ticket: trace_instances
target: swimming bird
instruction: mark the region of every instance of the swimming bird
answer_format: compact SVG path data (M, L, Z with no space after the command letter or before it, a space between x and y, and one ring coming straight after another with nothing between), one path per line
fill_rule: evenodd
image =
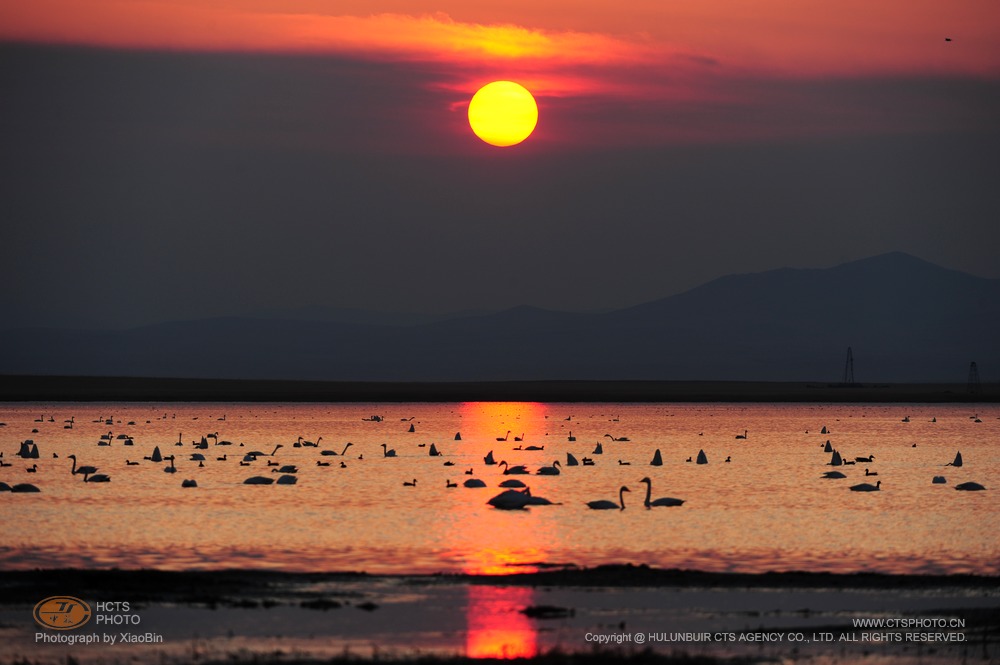
M506 488L523 488L527 486L523 481L516 479L510 479L499 483L499 487Z
M193 479L183 479L181 486L183 488L188 488L197 487L197 481Z
M504 437L496 437L496 440L500 442L504 442L508 440L507 439L510 433L509 429Z
M174 456L172 455L165 459L170 459L170 466L163 469L164 472L169 473L175 473L176 469L174 465Z
M870 455L867 457L855 457L855 461L858 462L865 462L869 463L874 461L874 455Z
M569 433L569 435L567 440L570 442L574 442L576 441L576 437L574 436L573 435L571 430Z
M559 467L561 466L560 462L558 460L554 461L552 466L540 467L536 472L537 475L559 475L560 471Z
M603 447L601 442L598 442L592 454L603 454Z
M567 459L566 466L575 466L580 465L578 461L572 453L567 452Z
M874 485L864 483L852 486L850 488L851 491L862 491L867 492L876 491L880 491L880 480Z
M458 432L456 432L454 439L456 441L461 441L462 439L460 431Z
M471 478L473 479L468 479L462 484L468 488L479 488L486 487L486 483L479 479Z
M649 465L656 466L662 466L663 462L661 454L660 449L656 449L653 457Z
M414 478L412 482L406 481L404 481L403 486L415 487L417 482Z
M84 482L95 482L99 483L104 482L110 482L111 478L105 474L93 474L93 475L85 473L84 476Z
M486 503L500 510L515 510L524 509L528 504L528 496L523 492L515 490L509 489L493 497Z
M457 483L454 483L449 480L446 480L446 488L455 488L458 486Z
M727 456L725 463L730 463L731 461L731 456Z
M649 477L645 477L639 481L647 484L647 489L644 504L646 508L659 507L674 507L683 505L684 500L668 497L659 498L655 500L651 500L651 481Z
M519 442L523 441L524 433L523 435L523 432L521 436L515 436L514 440L515 442Z
M523 493L525 494L526 498L526 505L558 505L546 498L542 497L537 497L532 495L530 488L526 488Z
M525 465L509 466L506 461L501 461L499 465L504 467L503 475L523 475L529 473Z
M582 464L585 466L592 466L594 465L594 461L590 458L583 457Z
M741 435L736 435L734 439L743 440L747 439L748 430L745 430L743 434Z
M274 479L270 477L257 476L253 476L248 478L244 480L243 484L252 485L269 485L273 483Z
M979 491L987 489L982 485L976 482L969 481L955 486L955 490L970 491Z
M297 476L293 475L282 475L277 479L276 484L281 485L292 485L296 484L298 480Z
M611 510L609 509L621 510L625 510L624 493L630 491L626 486L622 486L619 493L620 497L620 505L608 500L600 500L587 502L588 508L595 510Z
M822 477L826 479L840 479L848 477L841 472L837 471L830 471L824 473Z
M948 466L963 467L963 459L960 452L961 451L957 452L953 462L947 464L944 466Z
M397 456L395 449L387 449L387 444L384 443L380 445L383 447L383 454L385 458L393 457Z
M132 466L139 465L139 462L134 462L127 459L126 461L126 465L128 466Z
M224 456L218 457L217 456L217 461L226 461L227 459L227 454L222 455Z
M330 463L317 460L316 464L319 466L329 467L330 465Z
M620 459L618 461L619 466L620 465L630 465L630 462L624 461Z
M10 491L14 493L36 493L41 491L38 487L32 484L28 483L19 483L21 484L16 484L11 487Z
M436 448L436 444L432 443L430 447L429 454L431 456L442 456L442 453Z
M870 469L866 468L865 475L868 476L876 476L879 474L876 472L871 472Z
M75 454L72 454L67 457L73 460L73 466L72 464L71 474L91 474L96 473L98 467L90 466L83 466L77 467L77 459Z
M947 482L946 478L943 476L934 476L932 479L932 484L946 484Z
M524 448L525 451L540 451L544 450L544 446L531 445Z
M707 464L708 460L706 455L703 450L700 450L697 456L696 463L700 465Z
M37 472L37 464L34 464L30 467L26 467L26 472L30 473L34 473Z
M284 465L277 469L273 469L271 473L293 474L297 473L298 469L296 465Z
M484 458L484 463L488 465L492 465L496 464L493 454L493 452L491 449Z

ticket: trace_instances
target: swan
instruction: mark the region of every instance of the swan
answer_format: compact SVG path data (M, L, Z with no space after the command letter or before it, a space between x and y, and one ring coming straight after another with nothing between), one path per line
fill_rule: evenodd
M529 499L528 495L520 491L509 489L493 497L486 503L500 510L518 510L523 509L528 505Z
M953 462L947 464L944 466L948 466L963 467L963 460L960 452L961 451L957 452Z
M11 491L11 486L3 482L0 482L0 491Z
M567 459L566 466L575 466L580 465L578 461L572 453L567 452Z
M203 461L206 459L204 455L200 453L194 453L190 455L190 461Z
M316 465L318 466L329 467L331 463L317 460Z
M33 464L32 467L26 467L26 472L30 473L34 473L37 472L37 464Z
M99 483L104 482L110 482L111 478L105 474L94 474L84 473L84 482L95 482Z
M552 466L548 466L539 468L536 472L537 475L559 475L560 471L559 467L561 466L560 462L557 460L554 461Z
M470 468L464 472L466 476L467 475L473 475L474 473L474 469L472 468Z
M380 444L383 448L383 454L385 458L394 457L398 456L395 449L387 449L387 444Z
M573 436L572 431L570 431L567 440L570 442L575 442L577 437Z
M162 456L159 447L155 446L152 454L149 460L157 463L162 461Z
M696 463L700 465L707 464L708 460L706 455L703 450L700 450L697 456Z
M855 461L858 462L865 462L870 463L874 461L874 455L870 455L867 457L855 457Z
M182 481L181 488L188 488L197 487L197 481L193 479L186 479Z
M457 483L454 483L449 480L446 480L446 488L455 488L458 486Z
M90 466L83 466L77 467L77 459L74 453L67 457L73 460L73 466L72 464L71 474L91 474L96 473L98 467Z
M744 430L744 433L741 435L737 435L736 434L735 439L740 440L746 440L747 438L748 430Z
M841 479L848 477L844 473L837 471L830 471L824 473L822 477L826 479Z
M651 501L651 481L649 477L645 477L640 482L648 484L644 504L646 508L659 507L674 507L683 505L684 500L668 497L659 498Z
M252 485L269 485L273 483L275 479L268 477L258 476L254 476L248 478L244 480L243 484Z
M501 442L506 442L510 433L509 429L504 437L496 437L496 441Z
M174 465L174 456L172 455L165 459L170 459L170 466L163 469L164 472L169 473L175 473L176 469Z
M436 448L436 444L432 443L430 447L429 454L430 456L434 457L438 456L442 456L442 453Z
M843 462L842 457L839 452L835 450L832 454L831 460L828 465L833 466L842 466Z
M523 432L521 436L515 436L514 440L515 442L519 442L523 441L524 434Z
M527 487L523 481L516 479L510 479L500 483L498 487L507 488L522 488Z
M493 454L493 452L491 449L484 458L484 463L488 465L492 465L496 464Z
M293 475L282 475L277 479L276 484L281 485L293 485L297 483L298 478Z
M832 453L833 451L832 445L830 440L827 440L825 445L824 448L824 452L828 453Z
M411 424L408 430L409 433L415 433L415 425L413 424Z
M506 461L501 461L499 466L504 466L503 475L524 475L529 473L525 465L509 466Z
M880 491L880 486L881 482L879 480L876 485L872 485L867 483L858 484L850 487L850 491L862 491L867 492L876 491Z
M725 458L725 463L730 463L731 461L731 456L727 456L726 460Z
M865 475L866 476L876 476L879 474L876 472L871 472L870 469L866 468Z
M222 455L224 456L218 457L216 458L218 462L219 461L226 461L227 459L227 454Z
M132 466L139 465L139 462L134 462L127 459L126 461L126 465L128 466Z
M592 454L603 454L603 447L601 442L598 442Z
M284 465L277 469L273 469L272 472L273 473L292 474L297 473L298 469L296 465Z
M543 451L545 446L541 446L531 445L524 448L525 451Z
M982 485L976 482L969 481L955 486L955 490L970 491L979 491L987 489Z
M16 493L36 493L41 491L38 487L32 484L28 483L19 483L21 484L16 484L10 488L10 491Z
M456 432L454 439L456 441L461 441L462 439L460 431L458 432Z
M540 497L532 496L530 488L526 488L523 493L525 494L526 498L526 505L560 505L553 502L544 497Z
M624 461L620 459L619 458L618 463L620 466L625 465L630 465L630 462Z
M585 466L594 466L595 463L592 459L584 457L581 463Z
M473 478L472 479L468 479L463 483L464 487L469 488L481 488L487 486L485 482L479 479Z
M663 462L660 449L656 449L653 457L649 465L656 466L662 466Z
M415 487L417 482L414 478L412 482L406 481L404 481L403 486Z
M943 476L934 476L932 480L932 484L946 484L946 478Z
M622 486L619 491L620 501L620 505L608 500L600 500L587 502L587 506L591 509L596 510L611 510L609 509L621 510L625 510L624 493L631 491L626 486Z

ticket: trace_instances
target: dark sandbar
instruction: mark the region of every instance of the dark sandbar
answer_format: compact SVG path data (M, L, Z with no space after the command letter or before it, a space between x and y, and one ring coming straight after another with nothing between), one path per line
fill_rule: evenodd
M1000 403L1000 384L984 384L972 393L965 384L917 383L906 384L878 383L848 385L821 382L657 381L575 381L441 382L352 382L104 377L0 375L0 401L151 401L174 402L393 402L411 401L434 402L487 401L598 402L859 402Z

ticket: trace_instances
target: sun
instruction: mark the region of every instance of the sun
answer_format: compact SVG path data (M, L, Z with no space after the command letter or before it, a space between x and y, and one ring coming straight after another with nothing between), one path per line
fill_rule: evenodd
M517 83L509 81L495 81L484 86L477 91L470 102L468 112L470 126L475 134L486 143L500 147L512 146L520 143L530 136L537 124L538 114L537 104L529 91Z

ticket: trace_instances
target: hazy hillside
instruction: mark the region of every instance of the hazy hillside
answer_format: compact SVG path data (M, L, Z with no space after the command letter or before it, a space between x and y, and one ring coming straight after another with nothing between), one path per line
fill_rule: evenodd
M941 268L902 253L892 253L823 270L784 269L721 278L682 294L616 312L597 314L562 313L522 307L504 312L413 325L249 318L227 318L173 323L112 332L17 329L0 332L0 373L351 380L647 379L837 381L841 377L847 346L853 346L857 381L964 381L971 360L977 361L984 380L994 380L1000 364L1000 280L988 280Z

